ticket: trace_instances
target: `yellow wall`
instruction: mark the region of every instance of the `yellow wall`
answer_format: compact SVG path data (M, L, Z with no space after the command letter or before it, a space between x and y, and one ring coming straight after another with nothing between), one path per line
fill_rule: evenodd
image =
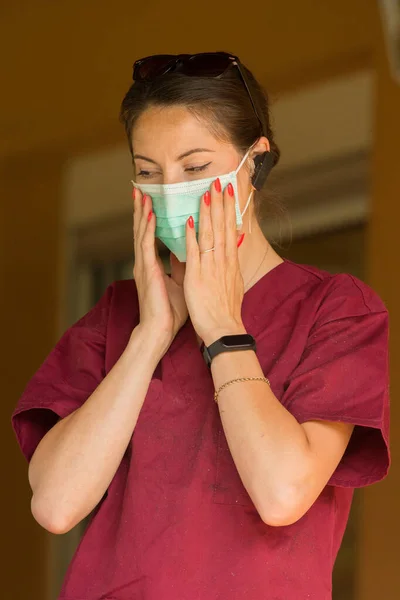
M282 90L305 82L364 65L369 61L372 45L373 3L363 0L285 1L255 0L248 6L241 0L226 3L207 0L195 5L183 0L134 3L129 0L115 0L112 4L95 0L70 0L66 3L23 0L1 8L0 43L1 56L12 59L2 61L2 87L9 92L1 97L0 126L0 154L32 147L60 144L76 152L87 146L106 143L108 139L121 139L122 132L115 119L120 101L130 81L132 62L138 57L153 53L226 49L239 54L269 88Z
M1 393L0 450L3 458L1 508L3 549L1 574L2 588L1 597L16 600L45 600L45 587L47 555L46 534L30 515L30 490L27 477L27 465L15 441L10 422L11 412L27 380L35 371L53 344L57 335L59 303L59 271L61 264L59 248L60 234L60 176L63 160L52 152L22 153L20 155L6 158L0 162L0 177L3 189L0 206L1 240L0 262L1 266L1 313L2 317L1 338L2 389Z
M399 505L400 501L400 410L398 401L400 393L400 282L399 272L400 182L399 154L400 126L400 83L395 84L390 75L382 32L377 28L375 61L377 72L377 83L375 94L374 137L372 164L372 209L368 239L368 260L369 280L374 288L379 292L389 308L390 316L391 390L391 446L393 463L390 475L382 484L365 489L364 500L363 521L360 533L360 561L358 573L360 600L394 600L400 597L400 553L399 549L400 531Z
M8 545L2 568L2 597L17 600L44 600L47 537L30 515L27 467L17 447L8 421L21 389L58 338L58 282L62 259L60 243L61 219L61 172L67 156L123 140L123 131L117 121L119 103L130 82L132 60L146 53L227 49L241 55L265 85L278 92L370 64L377 55L378 80L375 131L376 147L373 164L373 218L370 230L369 257L371 281L392 308L392 360L399 364L400 323L396 311L400 298L397 280L397 222L400 173L396 140L400 139L400 91L389 82L383 47L377 27L378 17L374 2L338 0L291 2L253 2L248 8L242 3L219 3L208 0L194 7L186 2L138 4L121 0L112 3L84 0L71 0L67 3L32 2L24 1L3 6L0 24L0 49L2 57L2 88L0 119L0 169L3 191L0 204L1 250L0 258L4 379L2 385L1 451L7 462L2 481L12 481L2 496L3 533ZM368 600L379 596L387 600L399 597L393 586L399 571L395 554L399 531L396 507L400 495L396 479L399 467L395 464L390 480L367 491L362 529L364 539L359 573L360 593L357 600ZM394 371L392 381L393 396L398 396L400 376ZM394 402L394 433L400 429L400 418ZM394 452L398 455L399 444L394 434ZM382 573L388 580L382 584Z

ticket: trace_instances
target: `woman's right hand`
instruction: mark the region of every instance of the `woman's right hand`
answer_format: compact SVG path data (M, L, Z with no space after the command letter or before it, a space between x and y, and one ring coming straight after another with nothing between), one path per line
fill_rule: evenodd
M136 284L140 310L140 328L149 330L152 336L157 336L160 344L165 352L188 317L188 313L183 290L183 282L186 263L180 263L171 253L171 277L166 274L156 247L155 238L156 217L152 210L151 197L144 195L135 187L133 194L134 209L133 222L133 230L135 259L133 274Z

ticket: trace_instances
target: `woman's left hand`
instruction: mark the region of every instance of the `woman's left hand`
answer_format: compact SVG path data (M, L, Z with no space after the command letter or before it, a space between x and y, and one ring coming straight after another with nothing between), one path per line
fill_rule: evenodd
M244 285L239 263L234 190L230 183L222 193L220 180L216 179L212 185L210 192L206 192L201 200L198 242L197 240L192 216L188 220L186 226L187 254L184 284L184 293L190 317L195 330L207 347L223 335L246 333L241 316L241 310L244 293ZM215 246L214 250L200 255L200 250L206 250Z

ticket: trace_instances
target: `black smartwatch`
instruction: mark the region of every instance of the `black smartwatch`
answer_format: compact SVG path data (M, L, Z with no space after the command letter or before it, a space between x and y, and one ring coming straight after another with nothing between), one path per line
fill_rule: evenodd
M238 334L234 335L227 335L220 338L207 347L202 343L202 351L204 359L208 367L210 368L213 357L214 358L219 354L225 352L252 350L256 351L256 343L254 337L249 334Z

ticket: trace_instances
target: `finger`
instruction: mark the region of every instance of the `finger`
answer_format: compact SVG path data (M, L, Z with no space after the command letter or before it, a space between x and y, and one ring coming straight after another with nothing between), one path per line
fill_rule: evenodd
M138 232L141 213L140 207L141 203L142 195L138 188L133 187L132 191L133 207L133 234L134 256L134 268L136 267L135 271L137 270L137 266L139 265L141 253L138 250Z
M163 261L160 256L159 256L157 247L157 243L155 243L155 251L156 261L164 278L167 279L169 276L166 271L165 269L165 265Z
M225 257L225 222L223 200L223 196L220 181L218 177L211 186L211 217L214 241L213 245L215 248L215 258L220 259Z
M163 271L165 272L165 269L164 264L159 254L159 250L155 239L154 245L155 257L157 262L162 270Z
M134 237L138 236L137 235L138 226L141 214L141 205L142 195L141 191L137 188L133 186L132 191L133 206L134 216Z
M200 251L208 250L214 246L214 237L211 216L211 194L208 190L203 196L200 203L199 224L199 228L198 243ZM213 260L213 252L209 252L200 255L201 261L206 260Z
M133 232L135 257L137 253L140 257L140 245L142 236L145 229L145 224L142 223L143 209L143 201L145 197L139 189L134 187L132 193L134 200L134 230Z
M225 253L228 260L228 264L232 261L236 260L238 252L237 245L237 232L236 221L235 198L233 185L230 182L226 187L223 194L224 202L225 226Z
M133 212L133 238L135 242L137 236L138 220L139 220L138 215L138 197L140 193L140 192L137 188L133 187L132 190Z
M186 226L186 253L187 257L186 266L186 272L194 270L198 270L200 263L199 247L197 242L195 229L193 217L191 216L187 219Z
M148 218L149 213L152 208L152 203L151 198L148 194L144 194L138 202L138 220L137 237L139 245L141 244L144 234L147 228Z
M141 235L140 246L144 268L149 272L153 269L157 261L155 243L155 239L156 217L150 205L151 201L148 195L145 201L144 208L139 229L139 235ZM143 226L143 233L141 233L141 229Z
M185 263L181 263L171 251L170 255L171 277L178 285L182 286L183 284L185 272Z

